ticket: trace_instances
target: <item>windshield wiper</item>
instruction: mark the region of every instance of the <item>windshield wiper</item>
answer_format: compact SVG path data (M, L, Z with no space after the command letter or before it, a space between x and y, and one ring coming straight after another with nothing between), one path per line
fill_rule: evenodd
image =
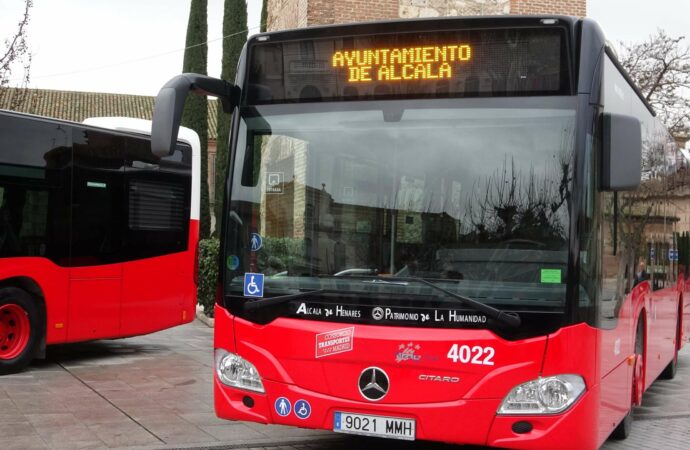
M256 300L244 303L244 310L249 311L279 304L308 297L315 294L320 294L325 292L324 288L323 289L314 290L278 296Z
M378 283L386 282L388 284L392 284L396 282L416 282L426 285L455 299L471 307L476 310L485 314L491 318L516 328L520 326L521 320L517 313L507 313L499 309L465 296L453 292L443 288L434 283L422 278L412 277L387 277L384 279L375 279L371 282Z

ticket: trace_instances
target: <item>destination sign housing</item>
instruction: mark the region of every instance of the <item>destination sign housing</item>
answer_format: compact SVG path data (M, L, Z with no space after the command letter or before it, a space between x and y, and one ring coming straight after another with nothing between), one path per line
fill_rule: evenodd
M545 95L564 95L571 90L566 44L565 29L557 26L535 28L489 29L430 31L292 40L282 42L273 39L264 41L250 39L249 54L250 75L243 99L245 105L407 98L422 98Z

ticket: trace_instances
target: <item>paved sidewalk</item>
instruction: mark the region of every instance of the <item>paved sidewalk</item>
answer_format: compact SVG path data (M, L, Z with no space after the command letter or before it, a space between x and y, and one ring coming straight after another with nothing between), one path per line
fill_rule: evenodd
M196 320L190 324L150 335L128 339L59 346L49 349L46 361L34 363L25 373L0 378L0 449L39 449L52 448L99 449L103 448L168 449L272 448L306 450L394 449L399 450L451 450L459 447L423 442L412 443L345 436L328 432L219 420L214 415L211 384L212 376L212 330ZM690 440L690 345L680 355L679 372L675 380L656 382L645 396L643 406L638 408L632 436L623 442L607 441L603 450L636 449L686 449Z
M284 427L226 421L215 418L212 394L212 329L196 321L190 324L150 335L126 339L49 347L46 361L35 363L24 372L16 375L0 377L0 450L49 448L90 449L130 447L138 449L153 448L216 446L225 443L240 445L269 445L278 441L287 444L330 433Z

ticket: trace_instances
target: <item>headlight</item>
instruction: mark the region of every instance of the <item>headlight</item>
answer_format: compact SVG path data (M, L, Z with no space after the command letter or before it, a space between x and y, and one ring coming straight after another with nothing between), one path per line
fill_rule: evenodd
M585 384L583 378L578 375L559 375L545 378L541 378L521 384L512 389L502 402L497 413L506 415L519 414L556 414L562 412L571 406L581 395L585 390Z
M252 364L238 355L226 351L221 349L215 349L215 361L216 373L220 381L226 385L242 389L263 393L265 392L259 373Z

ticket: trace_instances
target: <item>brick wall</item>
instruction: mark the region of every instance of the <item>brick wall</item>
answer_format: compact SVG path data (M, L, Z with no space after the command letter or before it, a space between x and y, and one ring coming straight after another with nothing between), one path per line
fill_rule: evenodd
M490 15L505 14L509 14L511 0L399 0L399 17L404 18L456 16Z
M399 17L399 0L344 0L332 1L333 5L334 23L342 23L359 22L374 21L396 19ZM310 25L314 24L310 21Z
M323 25L335 23L335 6L337 2L330 0L309 0L308 11L308 25Z
M399 0L268 0L268 7L267 30L272 31L309 26L343 23L373 21L395 19L399 17Z
M399 18L515 14L560 14L584 17L586 13L586 0L268 0L268 30L271 31L317 25L384 20Z
M308 7L309 0L268 0L267 11L268 9L267 22L267 31L277 31L287 29L307 27Z
M553 14L570 15L582 17L586 17L586 0L510 0L510 14Z

